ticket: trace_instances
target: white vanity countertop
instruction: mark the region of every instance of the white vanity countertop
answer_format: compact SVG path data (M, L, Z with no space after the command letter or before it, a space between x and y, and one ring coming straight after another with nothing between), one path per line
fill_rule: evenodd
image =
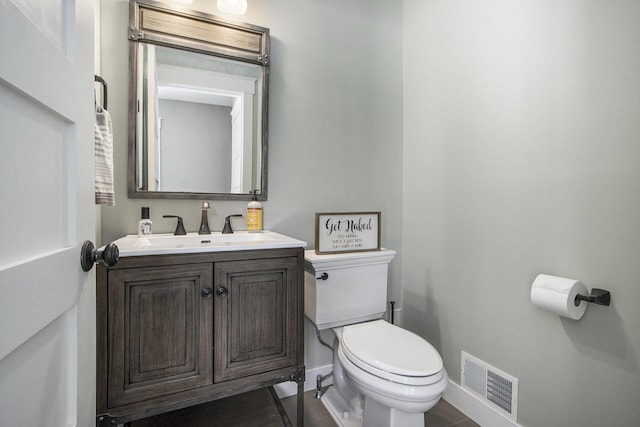
M219 232L213 232L207 235L200 235L192 232L182 236L176 236L172 234L155 234L148 236L140 237L136 235L128 235L113 242L118 246L120 257L167 254L178 254L231 251L307 247L305 242L284 235L269 231L256 232L236 231L231 234L223 234Z

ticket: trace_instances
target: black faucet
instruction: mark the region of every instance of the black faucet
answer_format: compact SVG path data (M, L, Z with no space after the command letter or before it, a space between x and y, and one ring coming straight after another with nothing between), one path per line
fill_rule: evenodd
M226 215L224 227L222 231L222 234L232 234L233 230L230 223L230 218L233 217L241 217L244 215L238 214L235 214L227 216Z
M187 234L183 223L183 218L179 216L175 215L163 215L164 218L177 218L177 226L175 230L174 235L185 235Z
M199 229L198 234L211 234L208 223L208 211L210 207L209 203L207 202L203 202L202 205L202 209L201 224Z

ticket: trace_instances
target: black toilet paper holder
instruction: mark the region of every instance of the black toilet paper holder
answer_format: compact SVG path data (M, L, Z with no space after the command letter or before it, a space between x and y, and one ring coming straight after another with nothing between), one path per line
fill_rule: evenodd
M592 288L590 295L587 296L579 294L575 296L574 302L575 306L579 306L582 301L590 302L595 304L609 306L611 299L610 292L606 290L597 288Z

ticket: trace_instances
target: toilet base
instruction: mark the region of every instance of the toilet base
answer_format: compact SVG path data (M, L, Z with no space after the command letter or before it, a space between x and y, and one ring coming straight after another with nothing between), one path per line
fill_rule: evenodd
M425 427L424 418L424 413L409 413L385 406L370 398L365 398L365 402L364 419L358 416L354 409L349 406L340 395L335 387L331 386L326 391L321 397L321 401L338 426L345 427Z
M330 386L321 397L321 401L338 426L343 427L363 427L363 421L362 417L358 415L354 408L350 407L338 392L335 386Z

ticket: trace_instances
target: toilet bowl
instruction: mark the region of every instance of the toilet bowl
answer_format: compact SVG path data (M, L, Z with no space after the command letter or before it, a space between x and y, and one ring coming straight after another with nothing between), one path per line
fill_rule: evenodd
M424 413L433 407L439 400L447 385L448 377L438 353L426 340L410 332L381 320L368 322L334 329L336 336L334 347L334 368L338 373L335 392L326 394L323 401L336 422L343 426L387 427L391 426L412 427L424 426ZM352 395L354 389L364 397L360 402L352 398L351 405L347 405L343 397L346 388L339 379L340 375L344 376L344 381L351 390L346 390L348 395ZM357 407L359 402L364 410Z
M424 414L438 402L449 381L438 351L427 341L418 335L380 319L386 310L387 280L387 267L396 252L383 249L377 252L319 255L311 251L305 251L305 314L319 330L331 328L335 336L333 348L333 385L322 395L322 402L338 425L347 427L424 427Z

